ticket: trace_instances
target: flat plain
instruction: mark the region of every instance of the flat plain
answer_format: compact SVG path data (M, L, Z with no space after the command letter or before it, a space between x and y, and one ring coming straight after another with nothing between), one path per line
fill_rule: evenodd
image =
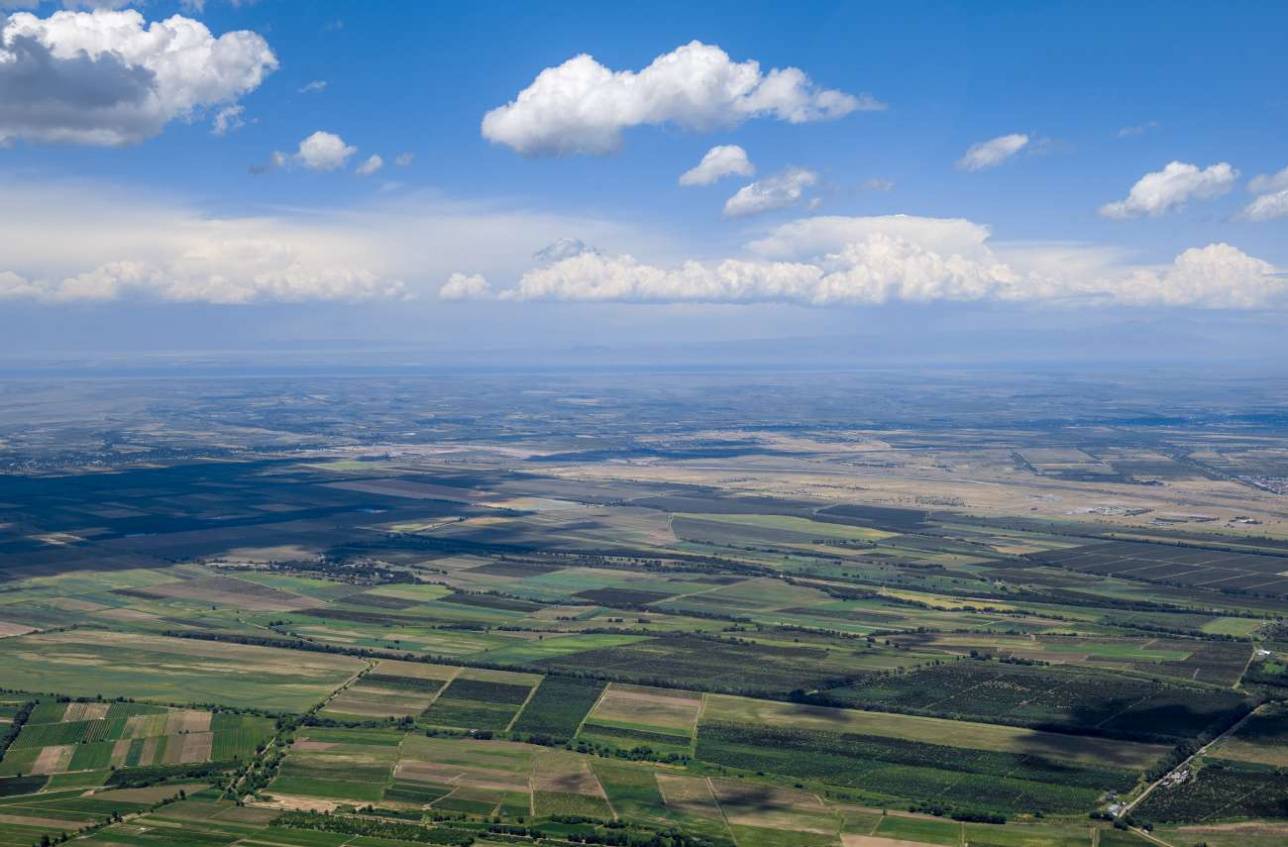
M301 845L498 844L534 840L658 847L1043 847L1281 843L1288 823L1288 510L1274 480L1288 475L1288 438L1275 423L1181 390L1161 399L1137 383L1090 421L1079 404L1037 395L1030 384L931 382L917 390L885 381L677 376L620 384L591 376L545 376L528 385L498 377L228 383L224 401L141 382L119 388L134 404L116 410L110 441L84 431L85 389L70 385L34 431L0 404L0 660L0 847L70 836L84 844ZM1140 415L1142 407L1174 409L1163 424Z

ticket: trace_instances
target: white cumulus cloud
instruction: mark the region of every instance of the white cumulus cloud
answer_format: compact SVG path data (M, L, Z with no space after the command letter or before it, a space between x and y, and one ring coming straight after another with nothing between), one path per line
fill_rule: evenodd
M296 162L312 170L331 171L344 167L350 157L357 152L357 148L346 144L338 134L318 130L300 142L293 158Z
M724 207L724 215L731 217L743 217L792 206L801 200L806 190L818 181L816 172L801 168L790 168L781 173L746 185L727 200Z
M798 123L838 118L857 110L881 109L884 105L867 95L858 96L816 86L802 70L791 67L763 72L757 61L734 62L720 47L695 41L656 58L643 71L612 71L585 53L542 71L512 102L485 113L481 129L484 137L526 155L603 154L619 149L623 130L636 126L670 124L695 132L736 125L750 118L767 117Z
M97 9L91 12L57 11L45 19L26 12L11 14L0 27L0 143L16 140L112 145L138 142L157 135L169 121L194 118L206 109L227 106L254 89L277 67L277 59L263 38L250 31L234 31L215 37L203 23L178 15L149 24L139 12Z
M1201 169L1193 164L1172 161L1160 171L1147 173L1133 185L1126 199L1106 204L1100 208L1100 214L1105 217L1119 219L1144 216L1158 216L1179 208L1192 199L1208 199L1222 195L1230 191L1238 177L1238 171L1228 164L1223 162Z
M1026 147L1030 142L1030 138L1027 134L1014 133L1001 136L972 145L957 163L959 169L969 171L977 171L998 166Z
M755 170L744 149L737 145L721 145L710 148L698 164L681 175L678 181L681 186L700 186L712 184L723 177L731 175L750 176L754 174Z

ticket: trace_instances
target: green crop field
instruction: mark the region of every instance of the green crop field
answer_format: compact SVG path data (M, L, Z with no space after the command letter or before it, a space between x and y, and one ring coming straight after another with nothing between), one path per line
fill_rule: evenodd
M132 697L163 703L204 703L297 712L311 705L363 667L362 662L348 657L298 653L279 649L107 631L77 630L0 640L0 663L6 668L5 679L12 686L38 692L63 693L78 696Z

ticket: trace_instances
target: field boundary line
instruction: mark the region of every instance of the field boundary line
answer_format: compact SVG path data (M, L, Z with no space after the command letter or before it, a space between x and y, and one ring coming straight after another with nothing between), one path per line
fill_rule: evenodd
M729 833L731 841L738 847L738 842L729 819L720 802L711 777L703 778L713 801Z
M512 731L513 727L519 719L548 677L544 674L537 684L531 687L528 694L523 702L507 724L504 730L507 733Z
M443 683L431 696L428 702L420 713L423 716L434 704L457 677L463 668L459 666L457 666Z
M709 692L701 692L699 700L699 707L693 721L690 734L690 743L689 745L690 755L696 757L699 731L699 727L707 707Z
M597 784L605 802L609 809L614 821L623 820L615 808L600 776L594 768L592 760L588 759L583 761L586 768Z
M706 588L681 594L674 595L661 602L671 602L718 591L722 589L730 587L730 584L721 584Z
M380 659L366 659L367 664L356 672L350 677L331 692L314 708L313 712L319 712L326 709L329 704L341 693L346 690L363 677L374 670L378 666Z
M1239 690L1244 677L1247 673L1252 663L1256 659L1258 648L1258 642L1253 642L1250 646L1251 648L1249 657L1237 679L1231 687L1233 690Z
M1172 843L1164 840L1156 836L1152 833L1137 827L1129 827L1131 832L1144 839L1162 847L1175 847Z
M573 737L576 738L583 729L585 724L600 705L604 699L613 684L613 681L607 681L589 710L582 716L574 732Z

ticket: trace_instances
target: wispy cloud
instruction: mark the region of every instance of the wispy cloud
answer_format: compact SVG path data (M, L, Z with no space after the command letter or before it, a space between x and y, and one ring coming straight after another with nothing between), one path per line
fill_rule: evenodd
M782 172L746 185L727 200L724 206L724 215L728 217L743 217L792 206L801 201L807 189L817 183L818 175L813 171L802 168L790 168Z
M957 168L967 171L977 171L996 167L1012 157L1026 147L1030 142L1030 138L1027 134L1014 133L997 137L972 145L957 162Z

